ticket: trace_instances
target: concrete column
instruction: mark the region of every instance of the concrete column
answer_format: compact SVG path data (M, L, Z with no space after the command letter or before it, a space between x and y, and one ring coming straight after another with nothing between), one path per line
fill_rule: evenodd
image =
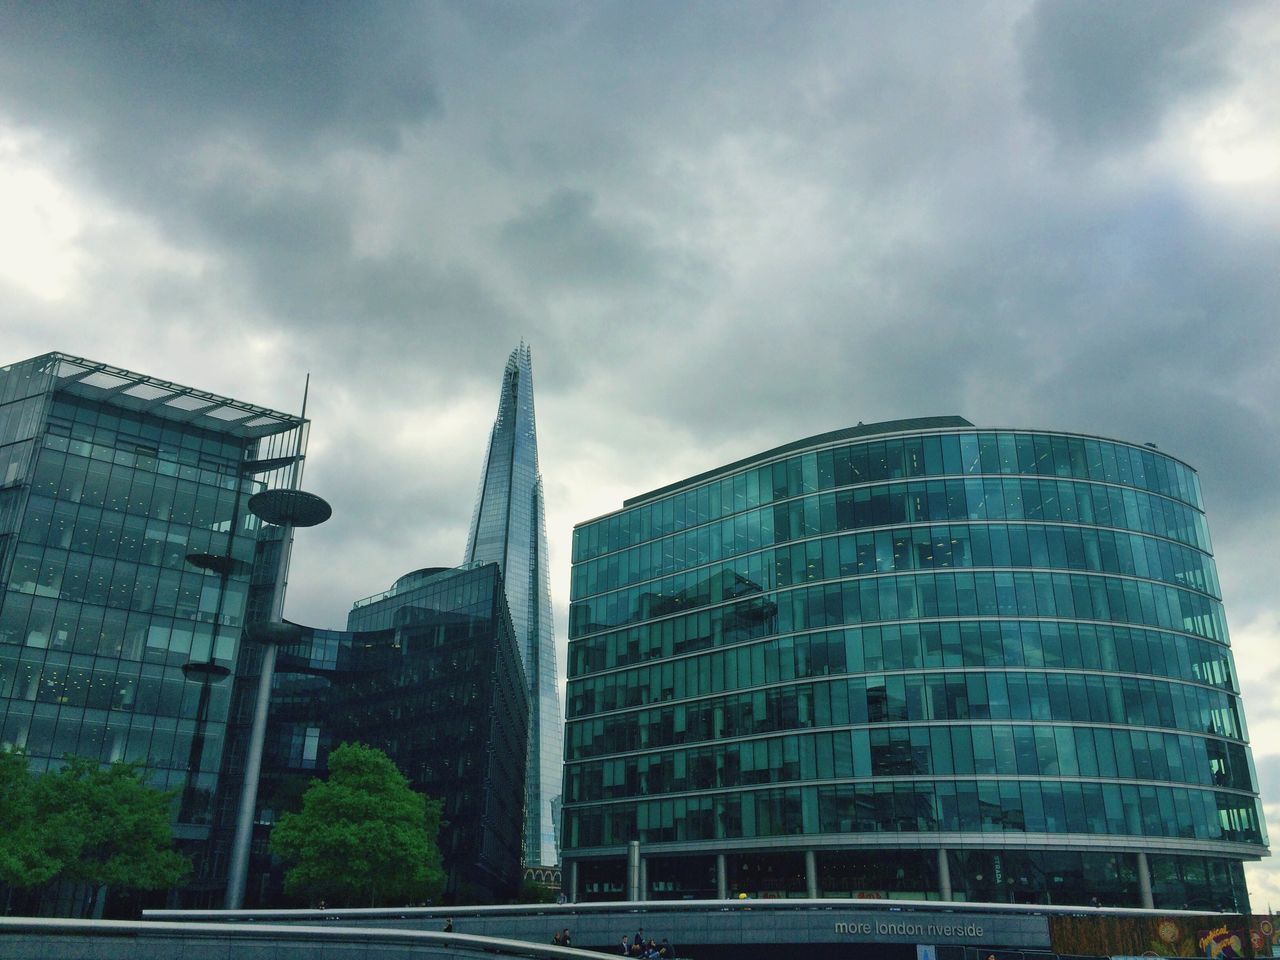
M1141 904L1143 908L1154 909L1154 904L1150 873L1147 855L1144 851L1139 851L1136 855Z
M724 853L716 854L716 876L717 898L723 900L728 898L726 862Z
M256 803L272 683L277 653L276 643L263 644L260 674L254 713L250 732L244 778L233 840L225 905L226 909L238 909L242 906L246 882Z
M566 894L568 902L573 903L578 903L578 861L572 860L567 863L568 870L567 875L567 885ZM562 885L565 878L562 873Z
M640 886L640 857L638 841L629 841L627 849L627 900L634 902L640 900L639 890Z
M810 899L817 899L819 895L816 864L816 858L814 850L810 849L805 851L804 858L806 882L806 896Z
M261 764L277 650L274 641L263 645L260 676L254 713L250 730L244 777L239 803L228 872L228 883L224 905L226 909L238 909L242 907L247 878ZM275 623L282 621L294 532L292 522L281 525L280 546L275 575L269 621ZM291 471L290 490L298 490L299 468L296 460ZM301 435L296 453L300 455Z
M648 858L640 858L639 867L639 895L638 899L642 901L647 900L648 883L647 870L647 862Z
M938 885L941 899L945 901L951 901L953 897L951 878L949 868L948 851L941 847L937 852Z

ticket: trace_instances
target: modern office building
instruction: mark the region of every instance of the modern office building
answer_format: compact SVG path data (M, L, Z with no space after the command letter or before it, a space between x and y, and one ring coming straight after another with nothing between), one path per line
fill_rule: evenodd
M553 865L559 862L552 802L561 793L563 724L558 694L542 481L539 473L530 348L522 343L511 355L504 371L497 416L491 433L463 563L497 563L501 568L511 615L520 648L529 691L531 717L526 788L524 858L528 865Z
M259 523L246 504L304 444L307 423L303 419L77 357L50 353L0 370L0 747L25 749L36 772L59 764L68 753L102 760L144 760L154 786L181 791L173 826L180 845L195 861L192 890L221 888L227 866L210 854L210 830L225 744L230 685L226 679L239 653Z
M266 852L271 826L281 813L298 808L308 782L325 771L329 751L345 742L359 742L384 750L417 791L443 801L443 824L439 839L447 875L444 899L454 903L502 902L514 898L520 886L524 784L528 730L528 695L498 566L485 564L465 569L427 568L403 576L387 592L355 602L344 631L300 627L295 639L280 647L273 680L246 906L283 906L283 868ZM236 743L244 739L245 729L235 728ZM251 688L251 677L239 678Z
M1151 446L1055 432L979 429L956 416L863 425L798 441L628 500L620 511L579 525L574 533L564 800L564 884L579 899L621 899L636 885L642 897L884 896L920 899L1246 909L1243 862L1266 855L1267 841L1198 480L1193 468ZM639 864L627 862L631 841L638 841Z

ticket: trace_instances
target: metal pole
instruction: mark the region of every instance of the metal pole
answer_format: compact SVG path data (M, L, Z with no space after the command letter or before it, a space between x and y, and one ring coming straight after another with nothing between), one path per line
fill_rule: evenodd
M196 792L196 782L203 755L205 739L205 728L207 723L211 693L211 684L209 674L204 674L200 679L201 684L195 720L195 729L188 757L187 772L181 797L179 820L186 821L193 811Z
M241 909L247 877L249 856L271 689L277 653L275 643L264 645L254 716L250 732L245 772L232 848L225 905L226 909ZM285 523L281 528L280 551L277 564L270 616L270 622L280 622L283 617L284 597L293 537L293 523ZM289 489L297 490L300 482L302 445L309 378L308 374L301 414L295 446L295 457L291 468Z
M248 858L257 796L270 694L277 651L276 644L267 644L263 650L262 662L243 785L238 812L230 864L225 909L238 909L242 906L248 866Z

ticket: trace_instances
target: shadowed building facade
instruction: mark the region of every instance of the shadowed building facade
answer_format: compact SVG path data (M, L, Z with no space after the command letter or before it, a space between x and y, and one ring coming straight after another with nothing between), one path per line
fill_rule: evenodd
M583 899L657 898L752 896L878 896L954 900L1246 909L1242 862L1267 854L1267 843L1197 475L1188 465L1151 447L1065 433L978 429L956 416L867 425L801 440L627 501L620 511L579 525L574 532L564 804L565 885ZM628 864L629 842L639 841L640 862Z
M508 603L528 683L530 707L530 739L526 783L524 855L528 865L553 865L559 863L557 829L551 806L561 789L563 724L558 694L542 481L539 471L530 350L524 343L512 352L504 371L497 417L491 432L463 563L497 563L502 571Z
M85 359L53 352L0 370L0 747L25 749L34 772L59 766L67 753L109 762L143 760L153 786L179 791L173 827L181 849L194 858L195 874L182 894L185 903L201 904L224 884L226 864L211 845L210 833L227 729L231 670L239 654L259 524L246 505L280 467L280 456L303 449L306 420Z
M357 602L349 614L347 631L299 627L296 641L280 646L273 683L257 817L256 859L250 872L258 888L249 890L248 906L282 906L282 868L265 852L271 826L282 812L299 808L301 796L312 777L324 774L329 751L345 742L360 742L385 751L417 792L443 801L443 824L439 839L447 876L444 897L452 903L503 902L519 892L528 707L526 685L497 565L486 564L467 569L427 568L402 576L390 590Z

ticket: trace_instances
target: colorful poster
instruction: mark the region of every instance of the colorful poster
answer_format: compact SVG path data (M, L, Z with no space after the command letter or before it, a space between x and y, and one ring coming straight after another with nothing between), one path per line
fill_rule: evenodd
M1202 956L1210 960L1241 960L1245 955L1243 938L1239 929L1233 929L1224 924L1207 930L1201 930L1198 941Z

